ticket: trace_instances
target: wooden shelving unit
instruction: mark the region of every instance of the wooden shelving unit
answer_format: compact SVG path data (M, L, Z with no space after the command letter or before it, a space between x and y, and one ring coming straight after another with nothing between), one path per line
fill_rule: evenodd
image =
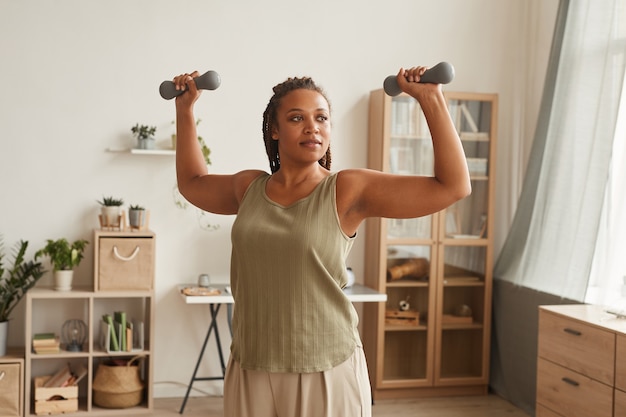
M364 307L364 345L369 362L374 398L422 396L485 394L488 386L492 280L492 263L495 169L494 161L497 126L497 96L492 94L456 93L447 91L446 97L450 112L462 141L470 169L473 190L471 195L439 213L416 219L368 219L366 231L365 285L388 295L387 305L368 305ZM393 98L384 94L384 90L375 90L370 95L368 167L386 172L413 175L433 175L433 151L429 130L418 103L413 98L403 94ZM401 302L408 302L411 310L419 312L419 325L404 325L386 320L387 310L398 310Z
M76 416L89 415L124 416L138 414L149 414L153 411L154 323L155 308L153 278L126 276L130 280L140 281L150 279L148 288L143 290L121 289L98 290L103 284L98 281L99 267L104 261L100 248L100 239L117 239L121 242L129 239L154 239L154 233L149 231L133 232L120 231L116 232L96 230L94 234L94 250L96 259L93 286L82 288L75 287L70 291L57 291L52 288L32 288L26 296L25 353L25 388L24 392L25 404L25 416L34 416L34 377L53 375L59 369L68 364L74 369L83 366L87 369L87 375L78 384L78 411L71 414ZM98 407L93 400L93 382L99 363L114 358L130 359L139 356L140 375L144 384L143 399L138 406L121 409L111 409ZM103 314L112 314L116 311L124 311L129 319L143 323L143 332L142 349L136 349L132 351L112 352L102 346L100 334ZM87 336L81 352L70 352L65 350L62 344L60 353L46 354L37 354L31 349L33 334L52 331L61 336L61 328L64 322L70 319L79 319L87 324ZM148 268L149 273L153 275L153 269Z

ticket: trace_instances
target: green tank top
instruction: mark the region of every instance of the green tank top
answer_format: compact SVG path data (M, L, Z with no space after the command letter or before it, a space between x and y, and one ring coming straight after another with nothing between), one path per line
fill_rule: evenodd
M336 209L336 172L320 182L311 194L286 207L271 201L265 192L269 174L262 175L251 183L242 200L232 229L231 286L234 299L232 355L242 368L275 372L307 373L328 370L348 359L360 342L358 331L358 317L352 304L341 290L347 284L346 259L354 240L342 231Z

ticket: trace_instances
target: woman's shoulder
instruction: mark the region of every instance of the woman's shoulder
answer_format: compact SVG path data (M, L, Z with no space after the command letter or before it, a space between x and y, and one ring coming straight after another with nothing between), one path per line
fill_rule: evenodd
M243 170L233 175L234 187L235 187L238 201L240 202L248 189L250 185L254 181L259 178L268 178L271 176L267 172L260 170Z

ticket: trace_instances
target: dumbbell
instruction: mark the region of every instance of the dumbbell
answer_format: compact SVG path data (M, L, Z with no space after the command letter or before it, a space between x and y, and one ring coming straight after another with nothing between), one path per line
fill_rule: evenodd
M440 63L428 69L421 75L419 83L423 83L446 84L452 81L454 78L455 73L454 68L449 62L441 62ZM383 84L384 90L389 96L394 96L399 95L402 91L398 85L396 75L390 75L385 79Z
M194 78L194 80L198 89L213 90L217 89L221 83L220 75L216 72L211 70L199 76ZM178 96L185 92L187 90L177 90L174 83L171 81L163 81L159 87L159 91L162 98L169 100Z

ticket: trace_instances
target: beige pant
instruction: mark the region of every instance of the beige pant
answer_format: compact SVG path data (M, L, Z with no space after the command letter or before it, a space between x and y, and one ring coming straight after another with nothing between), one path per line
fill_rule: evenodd
M243 370L235 360L230 359L227 367L224 385L224 417L371 417L371 390L365 357L362 348L358 347L349 359L331 370L314 373L271 373L263 371Z

